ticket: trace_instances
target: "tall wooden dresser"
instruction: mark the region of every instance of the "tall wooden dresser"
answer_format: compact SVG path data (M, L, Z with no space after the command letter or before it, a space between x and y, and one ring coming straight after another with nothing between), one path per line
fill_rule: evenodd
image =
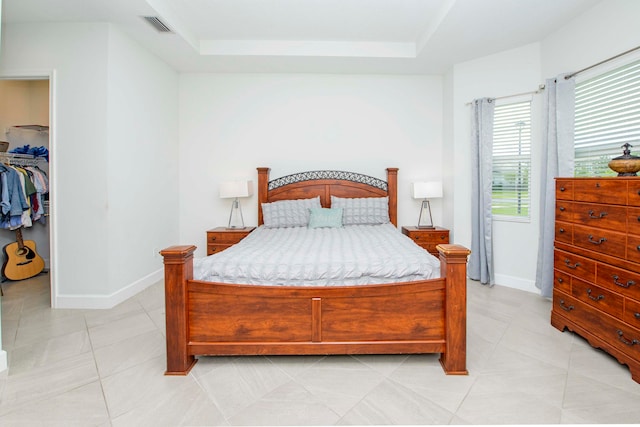
M592 346L601 348L629 367L633 380L640 383L640 177L558 178L556 182L556 207L553 306L551 316L552 325L562 331L566 328L586 338Z

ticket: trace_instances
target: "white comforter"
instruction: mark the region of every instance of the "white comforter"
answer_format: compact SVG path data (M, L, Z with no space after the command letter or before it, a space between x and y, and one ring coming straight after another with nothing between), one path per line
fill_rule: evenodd
M390 224L378 225L353 225L342 228L323 228L309 229L305 227L283 228L270 228L260 227L239 243L222 252L194 261L194 279L226 283L309 286L376 284L437 278L440 274L439 260L420 247Z

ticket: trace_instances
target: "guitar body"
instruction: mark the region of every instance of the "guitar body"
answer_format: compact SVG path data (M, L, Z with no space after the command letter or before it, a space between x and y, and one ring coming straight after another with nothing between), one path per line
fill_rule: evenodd
M33 277L37 275L43 271L45 264L41 256L37 254L35 241L29 240L21 241L21 235L19 241L8 244L3 248L5 259L2 269L2 273L4 277L10 280L21 280Z

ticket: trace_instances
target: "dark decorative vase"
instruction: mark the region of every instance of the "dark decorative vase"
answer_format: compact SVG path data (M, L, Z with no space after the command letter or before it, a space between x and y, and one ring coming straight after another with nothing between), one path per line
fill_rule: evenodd
M609 168L616 172L618 172L618 176L637 176L637 172L640 171L640 157L636 156L630 154L630 148L633 146L626 142L621 148L623 148L623 155L618 157L613 158L608 164Z

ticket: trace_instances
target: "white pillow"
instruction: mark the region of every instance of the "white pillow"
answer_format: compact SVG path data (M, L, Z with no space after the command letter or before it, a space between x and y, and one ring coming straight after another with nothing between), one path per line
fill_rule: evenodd
M309 222L310 213L310 209L315 208L321 208L320 197L306 199L285 200L268 203L262 203L263 222L265 227L270 228L292 227L307 226Z
M388 197L352 198L342 198L331 195L331 208L343 208L343 225L368 224L372 225L390 223L389 212Z

